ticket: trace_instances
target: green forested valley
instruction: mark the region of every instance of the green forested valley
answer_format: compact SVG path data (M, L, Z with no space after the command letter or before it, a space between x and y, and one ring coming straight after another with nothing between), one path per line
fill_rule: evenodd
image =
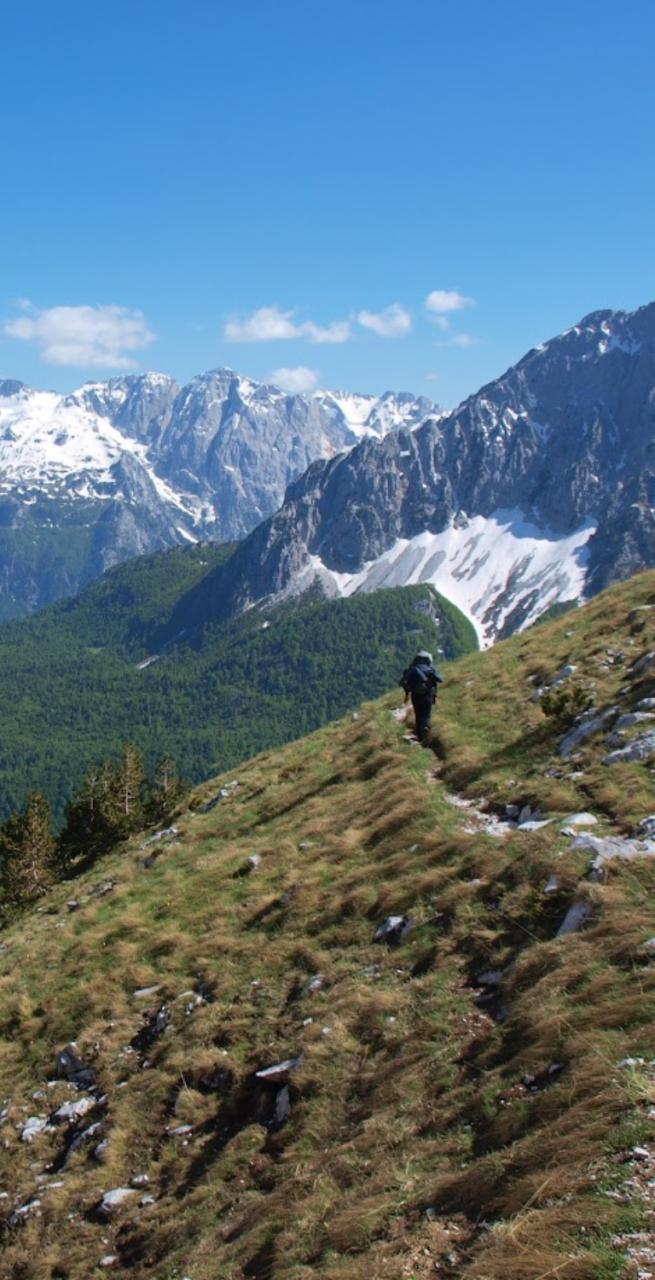
M22 805L31 789L43 790L60 822L68 799L79 787L87 767L108 755L117 757L124 742L132 741L142 750L149 771L166 752L174 756L181 774L193 782L229 767L261 750L303 735L362 701L379 695L395 683L413 648L422 644L450 659L477 647L474 630L460 612L428 586L392 589L350 599L301 601L266 611L253 610L232 621L179 639L160 653L151 647L151 637L162 632L175 606L230 551L229 547L197 546L146 556L111 570L76 598L50 607L33 618L0 626L0 820Z

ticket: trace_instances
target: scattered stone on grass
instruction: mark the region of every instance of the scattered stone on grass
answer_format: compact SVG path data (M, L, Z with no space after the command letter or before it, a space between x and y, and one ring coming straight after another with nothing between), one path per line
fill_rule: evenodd
M578 932L584 928L590 921L593 915L593 910L589 901L585 899L579 899L574 901L568 909L555 937L559 938L571 933Z
M645 674L655 666L655 651L648 651L640 656L630 668L629 675L632 680Z
M143 1015L146 1020L145 1024L130 1042L130 1048L144 1054L163 1033L169 1025L171 1016L170 1011L166 1005L162 1005L152 1016Z
M635 739L622 748L613 751L604 757L603 764L610 765L621 763L643 762L655 754L655 732L651 731Z
M140 848L144 850L162 841L170 841L175 839L179 833L178 828L174 825L154 834L141 843Z
M567 835L569 827L584 827L596 825L599 819L592 813L586 811L582 811L572 815L566 819L566 828L562 831Z
M116 886L116 881L110 879L91 889L89 896L94 897L101 897L106 895L113 891Z
M31 1144L35 1137L44 1132L52 1130L49 1124L48 1118L44 1116L31 1116L26 1122L21 1131L21 1141Z
M390 915L376 928L372 941L384 943L390 947L398 947L411 930L414 923L412 919L404 915Z
M572 728L560 739L559 752L561 758L568 759L577 748L590 737L600 732L618 713L618 707L613 706L601 711L596 708L591 708L577 717Z
M261 865L261 856L256 853L250 855L239 867L235 873L235 877L242 878L251 875Z
M65 1103L56 1110L52 1116L52 1120L55 1124L70 1123L76 1122L91 1110L99 1105L98 1101L94 1098L87 1096L71 1102Z
M287 1059L256 1071L254 1077L268 1084L285 1083L290 1073L297 1069L302 1060L302 1056Z
M105 1193L97 1207L97 1212L101 1217L108 1218L130 1198L137 1193L130 1187L117 1187Z
M81 1090L90 1090L96 1086L97 1080L95 1070L79 1058L77 1051L77 1046L75 1042L69 1042L56 1056L56 1074L58 1078L67 1080Z
M8 1219L8 1225L11 1227L15 1226L27 1217L32 1214L40 1215L41 1199L35 1198L15 1209Z
M551 874L546 883L543 891L545 895L552 895L559 892L562 887L561 881L559 879L555 874Z
M629 861L638 858L649 858L655 856L655 839L637 839L617 836L597 837L586 831L574 837L572 849L585 849L591 851L594 855L589 868L589 874L594 878L600 878L605 863L615 859Z

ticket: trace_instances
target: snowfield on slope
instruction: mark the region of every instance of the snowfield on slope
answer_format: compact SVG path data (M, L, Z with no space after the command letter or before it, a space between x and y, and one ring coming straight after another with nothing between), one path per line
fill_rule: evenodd
M520 627L527 626L554 603L583 596L585 568L588 560L587 544L596 527L592 522L565 536L538 527L517 510L497 510L489 517L457 517L440 533L425 531L411 539L398 539L389 550L354 573L340 573L328 568L318 556L311 556L302 581L314 576L343 596L389 587L431 583L469 617L484 648L496 639L511 612L521 613Z

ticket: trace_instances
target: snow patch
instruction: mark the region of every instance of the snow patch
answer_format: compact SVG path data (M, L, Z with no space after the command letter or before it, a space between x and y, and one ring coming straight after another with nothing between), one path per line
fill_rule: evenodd
M348 596L381 588L429 583L455 604L471 620L483 648L492 643L513 611L521 613L521 627L527 626L555 602L581 597L584 590L584 576L588 555L587 544L596 527L588 522L569 535L560 535L537 526L518 510L498 510L489 517L477 516L467 519L459 515L440 533L425 531L411 539L398 539L390 549L355 573L341 573L328 569L318 556L311 556L302 578L318 576L326 586L332 585L336 594Z

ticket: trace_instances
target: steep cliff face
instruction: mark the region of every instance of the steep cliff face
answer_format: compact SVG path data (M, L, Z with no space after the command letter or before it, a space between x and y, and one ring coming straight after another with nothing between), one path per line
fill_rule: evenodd
M444 419L428 419L412 432L401 428L381 441L366 439L345 456L317 463L289 486L282 509L248 538L232 561L203 586L204 595L189 602L192 612L224 615L268 596L301 592L317 581L326 593L346 593L428 580L470 614L486 642L525 624L558 600L578 598L655 561L655 522L652 503L655 484L655 303L632 313L596 312L565 333L529 352L519 363Z
M377 438L400 424L415 425L436 407L428 400L392 393L379 397L322 392L314 396L291 395L224 369L198 376L182 389L167 376L151 373L88 384L67 396L32 390L13 380L0 381L0 618L24 613L72 592L107 567L133 555L201 538L222 541L239 539L280 506L287 485L317 457L330 457L369 436Z

